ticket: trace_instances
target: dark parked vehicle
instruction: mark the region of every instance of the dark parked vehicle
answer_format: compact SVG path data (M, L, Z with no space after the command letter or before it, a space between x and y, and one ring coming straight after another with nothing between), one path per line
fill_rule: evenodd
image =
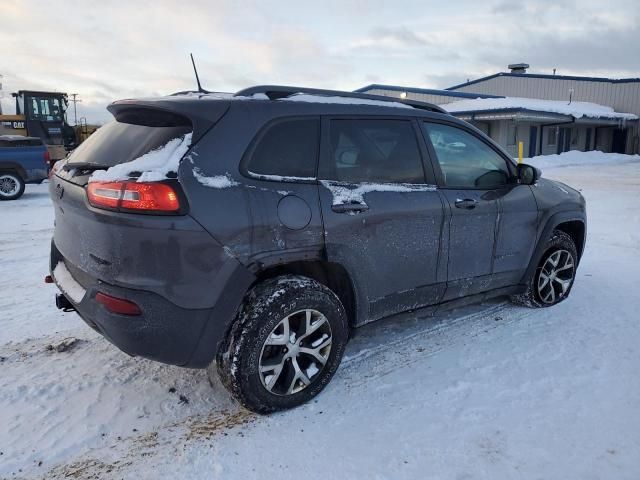
M9 135L1 135L0 140L0 200L15 200L23 195L27 183L40 183L47 178L50 158L47 149L40 138Z
M259 413L297 406L318 394L337 370L352 328L389 315L419 309L434 311L505 294L530 307L547 307L568 297L585 243L585 202L580 193L565 185L542 178L536 167L517 165L498 145L471 125L430 104L369 95L288 87L256 87L231 95L185 93L159 99L117 101L108 107L116 120L99 129L66 160L55 166L50 188L56 219L49 269L62 294L56 298L59 308L76 310L85 321L126 353L185 367L203 368L215 364L223 382L244 406Z

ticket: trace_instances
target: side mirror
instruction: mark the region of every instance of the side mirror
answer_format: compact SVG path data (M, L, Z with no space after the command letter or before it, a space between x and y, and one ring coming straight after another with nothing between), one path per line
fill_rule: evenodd
M531 185L535 184L541 175L541 171L537 168L530 165L524 164L517 164L517 177L520 183L526 185Z

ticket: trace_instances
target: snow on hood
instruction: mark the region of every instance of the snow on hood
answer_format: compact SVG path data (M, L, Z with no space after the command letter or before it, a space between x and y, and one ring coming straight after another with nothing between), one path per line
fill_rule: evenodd
M151 151L131 161L113 166L106 170L99 170L94 172L88 182L105 182L126 180L130 179L132 173L137 172L142 172L137 179L138 182L145 182L160 181L166 179L169 172L177 172L180 161L189 149L191 143L192 135L190 132L182 137L174 138L161 147Z
M508 109L522 108L522 109L570 115L576 118L586 117L593 118L605 118L631 120L638 119L638 116L633 114L616 112L610 107L588 102L571 102L548 100L514 97L507 97L503 98L481 98L456 101L440 106L451 113L477 111Z
M355 202L364 202L364 194L372 192L399 192L432 191L436 191L436 186L432 185L414 184L401 183L395 184L363 183L354 188L352 184L334 181L321 180L320 183L332 193L333 199L333 205L337 205Z

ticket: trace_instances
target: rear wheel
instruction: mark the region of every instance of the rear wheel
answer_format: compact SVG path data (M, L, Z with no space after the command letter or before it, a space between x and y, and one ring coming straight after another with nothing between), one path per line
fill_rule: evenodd
M23 195L25 188L25 183L21 177L21 176L13 172L0 172L0 200L15 200Z
M263 282L250 291L231 331L225 348L218 354L217 369L223 383L240 403L252 411L263 413L295 407L314 397L327 385L339 365L348 337L348 329L345 311L339 299L331 290L319 283L306 277L283 276Z
M513 296L512 300L516 303L531 307L545 307L555 305L568 297L574 282L577 263L577 250L571 237L564 232L556 230L549 241L545 251L529 283L527 290L524 294Z

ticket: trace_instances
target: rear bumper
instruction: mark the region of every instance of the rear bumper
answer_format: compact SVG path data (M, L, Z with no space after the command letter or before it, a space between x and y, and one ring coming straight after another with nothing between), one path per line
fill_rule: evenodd
M27 178L25 178L25 183L29 184L36 183L40 183L44 180L48 178L48 168L43 168L41 169L31 169L26 171L27 175Z
M230 278L224 293L212 308L190 309L178 306L157 293L112 285L91 277L65 261L52 242L50 270L56 284L83 320L121 350L130 355L143 357L164 363L193 368L203 368L210 364L224 339L246 290L249 272L238 271ZM116 314L109 311L94 299L99 292L133 302L139 306L142 313L136 316ZM56 266L62 262L66 270L58 269L56 278Z

